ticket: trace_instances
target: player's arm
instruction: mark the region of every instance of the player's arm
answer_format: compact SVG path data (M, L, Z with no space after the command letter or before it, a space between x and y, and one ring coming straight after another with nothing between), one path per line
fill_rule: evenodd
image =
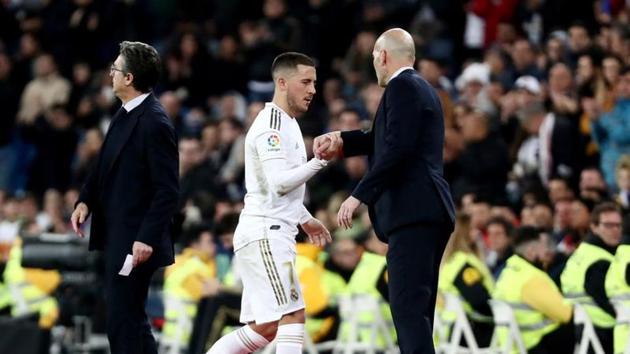
M313 217L304 205L302 205L301 215L299 222L303 230L307 235L311 243L315 245L321 246L325 246L328 241L329 244L332 240L330 233L322 222L317 219Z
M255 141L258 154L262 164L264 174L272 191L280 196L288 193L299 187L307 181L327 164L327 161L314 158L304 164L294 168L289 167L281 136L278 131L271 130L259 135Z
M299 222L300 224L301 225L306 223L312 219L314 218L307 208L303 205L302 206L300 220Z

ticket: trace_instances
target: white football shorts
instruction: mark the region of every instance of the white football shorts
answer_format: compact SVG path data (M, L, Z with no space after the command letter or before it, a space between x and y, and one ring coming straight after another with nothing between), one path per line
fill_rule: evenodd
M251 242L236 251L235 256L239 273L243 284L242 303L240 317L240 321L245 324L252 322L261 324L280 320L282 316L305 308L304 301L295 267L296 250L295 245L275 239L263 239Z

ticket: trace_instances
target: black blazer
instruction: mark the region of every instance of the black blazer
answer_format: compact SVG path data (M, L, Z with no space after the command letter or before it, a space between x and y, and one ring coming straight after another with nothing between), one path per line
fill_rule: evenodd
M369 159L369 169L351 195L368 205L371 219L378 237L385 242L389 233L398 227L420 223L453 225L455 212L449 187L443 176L443 163L444 121L440 101L434 89L412 69L404 71L389 82L385 90L376 114L371 131L363 132L358 130L342 132L344 157L367 154Z
M91 250L105 250L105 255L114 267L120 268L127 254L131 254L134 240L150 245L154 250L149 260L156 266L165 266L173 263L173 242L169 230L172 217L176 210L179 189L178 174L178 152L175 132L172 123L152 93L137 107L127 114L123 107L115 116L100 152L97 167L90 174L80 193L79 202L84 202L91 212L92 220L89 246Z

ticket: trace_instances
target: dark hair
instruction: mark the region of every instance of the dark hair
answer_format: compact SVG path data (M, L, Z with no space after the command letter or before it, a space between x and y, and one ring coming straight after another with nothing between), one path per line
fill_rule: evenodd
M509 221L502 217L498 216L490 219L487 224L486 228L490 226L491 225L496 224L502 226L508 238L513 238L514 234L514 227Z
M428 54L420 58L419 57L418 63L421 61L428 61L436 64L438 67L443 68L447 66L448 62L447 58L443 58L438 56Z
M215 233L218 237L225 234L234 233L239 220L239 213L233 212L224 215L217 224L215 228Z
M361 119L361 115L359 111L357 109L349 107L347 107L342 110L341 111L338 116L340 116L347 113L356 115L359 119L360 121Z
M303 65L308 66L315 67L315 62L308 56L301 53L295 52L286 52L277 56L272 63L271 72L274 77L278 70L289 69L296 69L298 65Z
M558 175L553 175L549 178L549 182L554 181L560 181L567 187L569 187L569 183L567 179L562 177Z
M219 123L220 124L225 122L225 123L229 124L231 128L236 129L242 130L245 128L243 124L239 119L234 116L229 116L227 117L222 119Z
M476 193L472 193L473 195L473 204L487 204L490 206L492 205L491 198L488 193L478 192ZM474 110L470 110L467 114L470 114L474 112Z
M604 202L599 204L595 207L591 213L591 223L595 225L599 224L600 220L601 214L612 212L616 212L620 214L621 216L621 211L617 204L613 202Z
M620 65L622 69L624 64L624 60L622 58L615 54L611 53L607 53L603 56L602 61L602 62L607 59L612 59L616 61L620 64Z
M148 92L156 85L160 75L161 63L159 55L155 48L147 44L140 42L123 41L120 45L120 55L124 58L125 62L123 69L125 73L130 73L134 76L132 84L135 89L143 93Z
M597 203L592 199L584 198L582 197L578 197L580 198L575 198L571 201L574 202L580 203L586 207L589 213L592 213L596 205L595 203Z
M195 142L201 143L200 138L198 133L194 133L190 132L192 133L185 133L180 136L178 140L180 143L185 140L188 141L192 140L193 141L197 141Z
M516 232L516 236L514 242L514 246L515 248L529 242L534 241L538 241L540 238L541 230L535 227L531 226L523 226L518 228Z
M194 243L199 241L202 234L208 231L214 239L214 233L213 235L211 225L204 223L199 224L195 224L189 227L184 233L181 242L184 247L190 247Z
M589 29L584 22L584 21L579 20L575 20L569 25L568 29L572 28L573 27L580 27L586 30L589 35L590 35Z

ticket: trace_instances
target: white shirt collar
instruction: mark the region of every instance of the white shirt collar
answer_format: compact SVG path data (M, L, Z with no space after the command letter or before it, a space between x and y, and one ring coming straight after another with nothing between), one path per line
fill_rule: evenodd
M402 67L395 71L389 79L388 82L395 78L396 77L401 73L404 71L409 69L414 70L413 67L409 66L404 66L406 67Z
M151 93L144 93L129 101L125 104L123 106L127 112L128 113L135 108L141 104L150 94Z

